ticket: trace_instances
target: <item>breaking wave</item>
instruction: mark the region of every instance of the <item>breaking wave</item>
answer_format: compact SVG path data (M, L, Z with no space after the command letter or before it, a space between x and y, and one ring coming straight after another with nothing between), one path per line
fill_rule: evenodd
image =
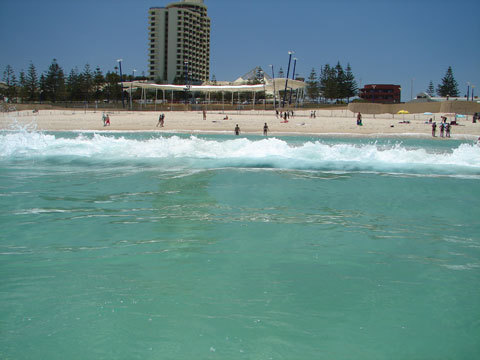
M290 143L282 139L273 138L255 139L225 137L221 139L211 139L192 136L188 138L177 136L166 136L143 139L100 134L79 134L74 137L67 137L39 132L18 131L0 133L0 161L56 159L62 163L79 161L110 162L144 163L155 164L166 169L188 167L204 169L226 167L334 171L351 171L470 176L480 177L480 147L473 144L461 143L456 148L430 149L419 147L408 147L400 143L386 145L373 142L365 144L339 143L326 143L321 140Z

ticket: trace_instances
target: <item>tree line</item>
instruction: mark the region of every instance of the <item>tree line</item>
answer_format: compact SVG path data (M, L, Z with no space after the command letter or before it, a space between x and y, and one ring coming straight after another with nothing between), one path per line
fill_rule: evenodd
M108 72L104 75L98 66L93 70L89 64L85 65L83 71L79 71L77 67L73 68L67 76L63 69L54 58L47 71L39 75L33 63L31 62L26 72L21 69L18 79L12 66L7 65L3 73L3 82L6 84L6 88L2 90L0 95L7 97L11 102L20 97L25 102L49 102L82 101L86 102L95 101L118 101L121 97L121 93L120 76L117 72L117 66L113 72ZM134 79L132 75L127 75L123 74L123 81L130 81ZM145 79L145 77L135 77L135 80Z
M329 101L344 101L349 102L350 98L357 96L358 87L350 65L348 62L345 70L338 61L336 66L332 66L329 64L325 64L320 70L320 74L317 75L317 71L313 68L306 82L306 93L310 100L315 101L322 99L326 102Z

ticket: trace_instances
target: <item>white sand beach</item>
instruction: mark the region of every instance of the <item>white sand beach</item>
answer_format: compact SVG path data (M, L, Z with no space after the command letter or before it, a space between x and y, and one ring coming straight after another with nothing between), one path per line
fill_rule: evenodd
M431 125L427 122L431 118L439 125L442 116L447 114L437 113L432 115L416 114L362 114L363 126L356 126L356 114L348 110L316 110L316 118L311 117L311 110L299 110L285 123L271 111L256 110L252 111L209 111L204 121L202 111L165 111L165 120L164 127L157 127L160 112L144 111L129 112L125 111L108 112L111 126L103 126L102 111L66 110L40 110L35 113L31 110L0 114L0 130L9 130L22 129L46 131L148 131L192 133L232 133L237 123L243 134L262 134L264 123L268 123L269 135L308 134L324 135L379 136L431 137ZM472 123L472 115L457 119L458 125L451 126L451 138L456 139L477 139L480 135L480 123ZM448 121L455 119L450 113ZM440 131L437 125L437 138Z

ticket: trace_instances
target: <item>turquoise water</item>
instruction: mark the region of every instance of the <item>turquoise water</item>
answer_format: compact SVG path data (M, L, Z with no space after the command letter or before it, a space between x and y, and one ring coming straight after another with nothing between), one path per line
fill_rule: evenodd
M455 141L297 137L269 138L256 137L165 135L141 133L91 134L14 131L0 133L0 359L480 359L480 148L469 142Z

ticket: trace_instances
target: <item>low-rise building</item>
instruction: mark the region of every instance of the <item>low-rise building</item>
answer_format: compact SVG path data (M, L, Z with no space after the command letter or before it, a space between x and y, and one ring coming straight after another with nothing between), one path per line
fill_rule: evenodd
M359 97L369 102L378 103L400 103L401 95L401 89L400 85L384 84L369 84L360 89Z

